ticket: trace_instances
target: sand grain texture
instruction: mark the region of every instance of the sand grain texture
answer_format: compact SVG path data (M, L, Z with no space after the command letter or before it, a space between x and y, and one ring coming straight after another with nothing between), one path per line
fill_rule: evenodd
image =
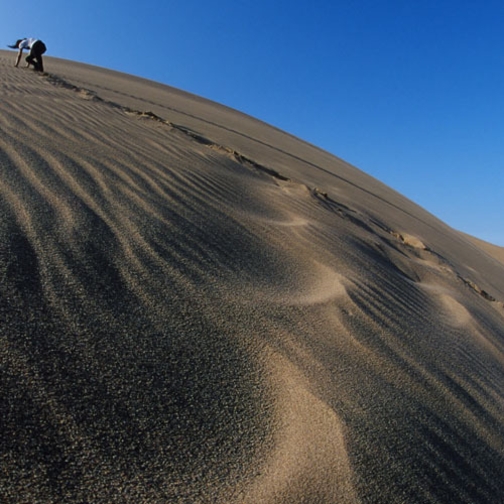
M1 392L0 501L10 503L454 503L498 503L504 494L504 265L472 241L376 180L330 154L241 113L172 88L138 78L63 60L46 58L47 76L12 67L13 54L0 50L0 354Z

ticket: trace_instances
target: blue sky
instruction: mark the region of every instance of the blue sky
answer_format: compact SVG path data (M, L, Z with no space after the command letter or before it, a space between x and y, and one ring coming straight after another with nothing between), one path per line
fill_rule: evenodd
M504 2L500 0L346 0L290 0L244 0L205 2L198 0L109 1L27 0L4 6L0 22L0 33L5 45L22 36L36 36L46 41L49 55L84 62L137 75L177 87L243 111L325 149L389 185L457 229L504 247Z

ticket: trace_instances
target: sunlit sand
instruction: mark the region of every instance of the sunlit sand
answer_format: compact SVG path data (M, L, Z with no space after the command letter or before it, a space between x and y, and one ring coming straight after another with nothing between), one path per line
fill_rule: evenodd
M504 257L502 249L462 235L401 195L341 159L242 113L157 83L68 61L45 58L46 75L13 67L12 53L0 50L0 314L1 384L0 501L10 503L86 502L121 503L498 503L504 494Z

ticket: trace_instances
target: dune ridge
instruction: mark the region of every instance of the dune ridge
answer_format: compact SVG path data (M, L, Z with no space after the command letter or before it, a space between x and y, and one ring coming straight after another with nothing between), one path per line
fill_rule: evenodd
M12 54L0 50L0 289L1 407L0 493L4 502L199 502L204 503L435 502L496 503L504 493L504 266L471 241L391 189L330 154L241 113L157 83L69 61L47 58L47 75L11 67Z

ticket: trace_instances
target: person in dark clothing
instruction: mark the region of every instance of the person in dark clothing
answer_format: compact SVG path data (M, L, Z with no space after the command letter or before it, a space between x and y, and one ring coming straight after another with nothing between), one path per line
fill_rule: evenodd
M8 47L19 49L15 64L16 68L19 64L24 49L29 50L29 54L25 59L27 66L33 65L35 70L42 72L44 72L42 55L46 52L46 46L41 40L33 38L18 39L15 44Z

